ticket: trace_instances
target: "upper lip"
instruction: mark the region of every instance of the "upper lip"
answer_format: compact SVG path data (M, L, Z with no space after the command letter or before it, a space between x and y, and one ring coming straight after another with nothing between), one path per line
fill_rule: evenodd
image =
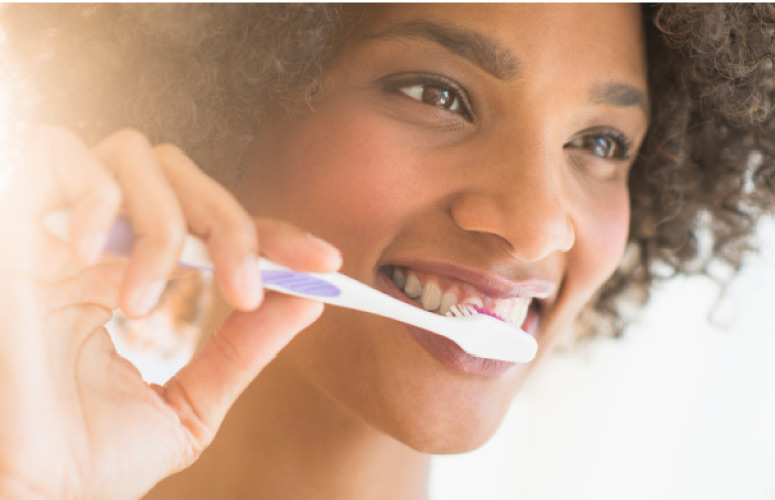
M542 300L550 299L555 293L557 288L553 281L541 278L525 273L521 276L510 277L498 272L470 267L454 262L419 260L403 260L382 263L380 267L386 265L409 268L421 272L464 282L478 290L484 295L496 299L521 298L534 298Z

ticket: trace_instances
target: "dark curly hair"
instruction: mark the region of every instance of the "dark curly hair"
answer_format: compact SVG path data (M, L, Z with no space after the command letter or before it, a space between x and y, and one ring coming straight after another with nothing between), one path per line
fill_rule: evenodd
M88 5L6 6L0 13L7 39L5 61L13 60L21 76L20 101L32 104L16 111L33 122L59 123L76 130L91 142L118 128L129 126L142 130L155 142L176 142L215 177L228 184L238 181L244 148L259 131L268 109L278 107L291 112L314 105L319 76L349 28L339 6L314 4L256 5L128 5ZM775 126L773 109L775 84L775 6L768 4L671 4L643 7L648 55L652 125L630 173L631 211L630 243L623 264L593 300L585 323L597 331L620 332L630 304L643 305L653 282L679 273L712 275L714 263L736 271L752 245L756 218L770 208L775 180ZM601 314L612 328L602 327Z

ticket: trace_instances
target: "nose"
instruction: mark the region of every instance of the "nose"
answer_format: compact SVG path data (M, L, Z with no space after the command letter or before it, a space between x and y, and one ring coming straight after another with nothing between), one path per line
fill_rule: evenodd
M528 262L538 261L557 251L566 252L573 247L575 240L575 231L568 200L563 191L561 173L549 165L543 165L524 168L512 164L503 169L483 169L482 175L468 185L452 202L451 213L454 222L460 227L468 231L493 235L508 243L510 253L515 257Z

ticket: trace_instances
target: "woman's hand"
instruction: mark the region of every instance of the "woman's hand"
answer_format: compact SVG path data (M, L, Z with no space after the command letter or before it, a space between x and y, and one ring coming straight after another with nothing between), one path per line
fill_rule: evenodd
M300 270L324 272L336 270L341 262L337 250L283 222L251 219L231 195L203 173L178 149L169 145L153 147L141 133L127 130L115 133L91 150L65 129L47 128L33 142L25 163L16 170L0 199L0 229L3 233L0 251L0 498L29 499L130 499L139 498L161 479L191 464L212 440L228 408L253 378L298 331L314 321L322 311L321 304L271 293L264 299L255 262L259 251L278 262ZM215 267L216 281L224 297L236 311L187 365L162 387L145 384L136 368L117 354L104 326L118 305L130 317L143 315L153 307L175 266L185 235L189 232L205 240ZM105 235L119 211L128 216L138 237L130 260L100 259ZM63 208L72 210L70 244L47 235L40 220L46 213Z

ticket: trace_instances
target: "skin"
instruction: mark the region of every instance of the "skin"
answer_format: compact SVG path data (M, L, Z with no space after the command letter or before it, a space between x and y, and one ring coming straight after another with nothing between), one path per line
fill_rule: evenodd
M195 461L213 438L227 410L252 379L298 331L316 319L322 309L318 303L274 295L263 298L258 283L241 274L242 262L255 260L258 248L292 267L332 271L338 267L341 258L336 250L284 222L251 218L226 190L201 173L181 151L170 145L152 146L138 131L120 130L91 148L66 129L46 127L38 130L0 200L0 222L8 239L0 252L0 423L0 498L132 499L141 497L158 481ZM143 315L158 298L153 282L172 276L182 239L188 230L203 239L213 260L222 296L235 311L223 324L219 332L207 340L193 360L163 386L145 384L138 370L117 353L104 326L119 306L128 317ZM99 241L120 210L131 220L137 237L130 260L100 256ZM69 242L50 237L40 222L48 212L65 208L70 211ZM155 203L140 203L148 195Z
M545 305L538 334L539 352L545 352L617 266L625 246L628 228L627 171L647 128L646 75L639 7L632 5L400 5L350 9L351 16L364 16L324 75L321 97L313 112L290 122L277 118L252 149L246 173L236 194L250 213L281 218L313 230L338 247L344 256L343 273L383 290L378 273L381 265L410 262L449 262L515 280L538 277L557 285L557 291ZM193 468L159 488L151 498L203 498L253 495L257 498L423 498L427 489L427 453L459 453L479 447L495 432L509 404L533 365L519 365L496 378L467 374L440 363L419 345L401 323L330 307L317 322L300 334L259 377L234 409L213 446ZM506 65L500 78L427 36L400 36L401 26L416 21L432 22L484 34L519 64ZM469 116L411 97L412 82L386 88L380 82L406 72L437 73L458 83L474 106ZM622 133L632 145L626 159L604 158L581 137L601 139L612 128ZM601 98L601 85L617 83L620 98Z

